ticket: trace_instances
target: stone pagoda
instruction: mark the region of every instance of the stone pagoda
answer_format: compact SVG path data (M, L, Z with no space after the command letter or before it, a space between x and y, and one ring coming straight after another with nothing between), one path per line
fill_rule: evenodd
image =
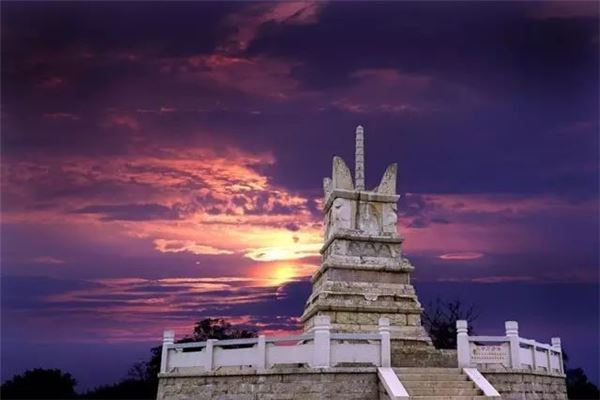
M378 186L371 190L366 190L364 168L364 130L360 125L356 130L356 154L354 180L344 160L334 156L332 176L324 179L324 196L325 231L321 265L312 278L313 289L301 318L305 331L303 335L222 340L211 339L194 343L176 343L173 331L164 331L157 400L221 399L254 400L321 400L434 400L503 399L544 399L567 400L560 338L553 338L550 345L519 337L517 321L505 321L505 336L469 336L467 321L457 321L457 350L436 350L421 323L422 308L410 280L413 267L402 254L402 238L397 231L396 163L387 168Z
M402 252L403 238L397 233L397 203L399 196L396 191L397 164L388 165L378 186L368 190L365 184L365 161L364 129L359 125L356 129L355 166L354 180L347 165L341 157L333 156L332 178L324 178L324 243L321 249L322 263L312 278L313 290L307 301L301 319L307 332L311 331L316 316L329 315L333 332L371 332L376 330L379 318L384 317L389 318L393 347L412 346L428 346L432 351L431 340L421 323L422 308L410 279L414 268Z

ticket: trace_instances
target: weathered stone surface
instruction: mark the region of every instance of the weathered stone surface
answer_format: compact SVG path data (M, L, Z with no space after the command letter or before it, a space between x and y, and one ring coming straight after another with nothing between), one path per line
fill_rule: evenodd
M453 368L458 366L456 350L446 350L436 349L432 346L421 344L418 342L397 340L399 341L392 341L392 347L391 351L392 365L400 367L426 367Z
M413 268L403 256L401 247L403 240L397 231L397 208L396 181L397 167L394 163L387 168L377 188L373 191L365 191L363 177L364 163L363 130L357 129L356 188L352 187L352 180L349 169L341 158L334 156L331 186L328 179L324 180L325 196L324 206L325 220L325 240L321 253L323 258L321 267L313 276L313 291L306 303L302 319L305 331L310 331L313 326L313 317L321 315L331 316L332 330L340 332L372 332L377 330L378 318L385 317L391 321L390 333L392 340L415 341L431 344L430 339L421 324L420 316L422 309L409 278Z
M354 190L351 174L349 168L341 157L336 156L333 158L332 177L332 185L333 189L337 189Z
M266 399L277 400L298 399L303 400L336 399L370 399L375 400L379 399L379 384L375 368L336 368L328 371L324 370L311 371L300 368L278 372L235 374L225 375L216 373L195 376L175 375L171 377L160 377L157 400L197 400L210 399L261 400Z
M528 371L488 371L482 370L481 372L486 378L496 389L501 395L503 400L566 400L567 398L565 377L561 375L548 375L544 373Z
M377 188L376 192L384 194L395 195L396 193L397 169L397 164L395 163L388 166L384 174L378 187Z

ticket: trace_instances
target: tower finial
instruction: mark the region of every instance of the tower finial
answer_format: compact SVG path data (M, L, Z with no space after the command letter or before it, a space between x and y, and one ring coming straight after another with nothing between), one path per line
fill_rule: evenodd
M360 125L356 127L355 150L355 191L365 191L364 161L364 128Z

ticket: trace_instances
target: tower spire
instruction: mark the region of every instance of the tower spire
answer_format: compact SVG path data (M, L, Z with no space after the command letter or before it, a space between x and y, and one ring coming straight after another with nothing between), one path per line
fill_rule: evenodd
M355 150L355 191L365 191L364 161L364 128L360 125L356 127Z

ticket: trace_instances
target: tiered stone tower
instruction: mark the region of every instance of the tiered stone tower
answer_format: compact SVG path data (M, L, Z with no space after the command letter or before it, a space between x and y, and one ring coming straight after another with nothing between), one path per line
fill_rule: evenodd
M409 276L414 268L407 259L403 257L401 246L404 239L397 233L397 203L399 196L396 192L397 164L388 166L378 186L371 190L365 189L364 160L364 129L360 125L356 129L355 175L354 183L349 169L341 157L334 156L332 178L323 178L325 226L324 244L321 250L322 258L321 266L312 277L313 290L306 303L302 319L305 331L312 330L314 317L320 315L330 315L333 332L376 332L379 317L387 317L390 321L393 347L403 346L432 348L430 339L421 323L422 309Z

